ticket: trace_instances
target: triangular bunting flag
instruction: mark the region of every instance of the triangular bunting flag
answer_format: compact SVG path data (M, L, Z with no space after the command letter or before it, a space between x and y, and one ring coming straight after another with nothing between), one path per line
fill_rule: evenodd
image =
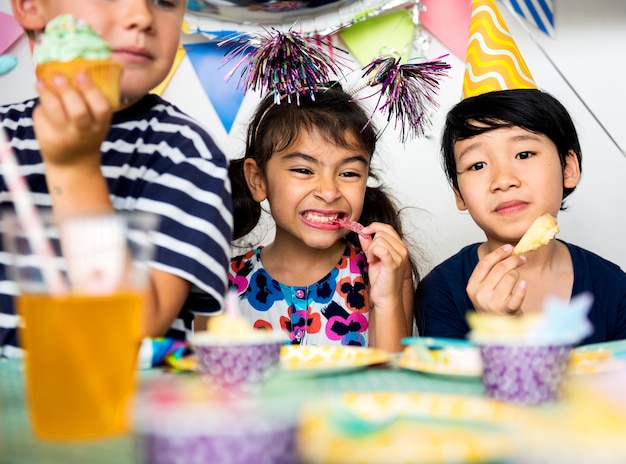
M172 67L170 71L166 77L159 85L152 89L151 93L161 96L163 92L169 83L172 77L173 76L185 55L185 50L183 46L179 44Z
M554 32L554 6L552 0L501 0L505 3L510 5L515 12L529 23L536 27L547 35L552 36Z
M14 17L8 14L0 12L0 54L4 54L24 32L22 28Z
M203 87L222 123L228 134L231 129L244 97L244 91L238 88L238 83L237 79L224 80L231 68L225 66L224 57L226 50L218 47L218 42L204 42L184 45L188 57Z
M494 0L474 0L471 17L470 34L467 50L465 72L463 82L463 99L496 90L536 88L536 84L511 35L507 26L499 12Z
M468 41L471 10L471 0L421 0L420 4L425 6L425 11L419 13L420 22L429 32L456 56L461 60L465 59Z
M378 16L356 23L347 28L340 31L339 35L350 51L361 65L365 66L378 56L398 54L404 61L408 60L414 33L415 27L407 11L401 11L394 13Z

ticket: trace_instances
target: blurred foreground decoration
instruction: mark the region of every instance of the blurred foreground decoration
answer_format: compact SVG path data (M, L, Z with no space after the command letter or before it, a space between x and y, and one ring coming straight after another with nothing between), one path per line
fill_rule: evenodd
M18 62L17 57L12 55L0 55L0 76L6 74L15 68Z

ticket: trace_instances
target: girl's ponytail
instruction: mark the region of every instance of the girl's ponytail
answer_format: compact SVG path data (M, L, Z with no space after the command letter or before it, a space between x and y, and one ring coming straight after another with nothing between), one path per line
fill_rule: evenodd
M244 175L244 158L231 160L228 171L231 184L233 204L233 212L234 222L233 239L236 240L246 235L253 230L260 220L261 212L261 205L253 199L247 185Z
M398 233L402 238L404 233L399 213L399 209L395 201L386 190L383 186L373 187L367 186L363 204L363 208L359 221L364 224L369 224L372 222L380 222L390 224Z

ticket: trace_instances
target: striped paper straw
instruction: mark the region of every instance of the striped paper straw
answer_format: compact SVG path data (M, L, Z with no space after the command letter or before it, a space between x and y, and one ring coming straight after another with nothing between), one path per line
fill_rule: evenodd
M50 294L62 294L67 292L67 286L62 276L54 266L54 254L52 246L46 237L42 223L35 206L31 199L29 190L24 178L20 175L18 164L13 151L6 137L5 131L1 129L0 142L0 162L2 166L2 172L9 191L12 197L18 217L21 221L32 249L39 258L44 279Z

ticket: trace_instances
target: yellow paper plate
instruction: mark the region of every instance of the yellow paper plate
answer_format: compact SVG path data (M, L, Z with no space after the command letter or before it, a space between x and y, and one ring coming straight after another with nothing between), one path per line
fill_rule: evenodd
M282 347L280 365L284 370L293 371L322 372L332 372L336 371L357 369L372 365L386 363L391 360L390 354L383 350L373 348L342 346L305 346L287 345Z
M594 374L622 369L626 369L626 360L615 358L612 351L604 348L593 349L593 350L584 347L572 350L569 367L569 373L574 375L583 374Z
M481 397L476 397L410 392L352 392L333 397L328 397L314 404L308 404L303 408L297 441L300 455L304 462L332 464L346 463L375 464L398 463L447 463L494 462L504 461L516 451L516 428L531 424L531 410Z

